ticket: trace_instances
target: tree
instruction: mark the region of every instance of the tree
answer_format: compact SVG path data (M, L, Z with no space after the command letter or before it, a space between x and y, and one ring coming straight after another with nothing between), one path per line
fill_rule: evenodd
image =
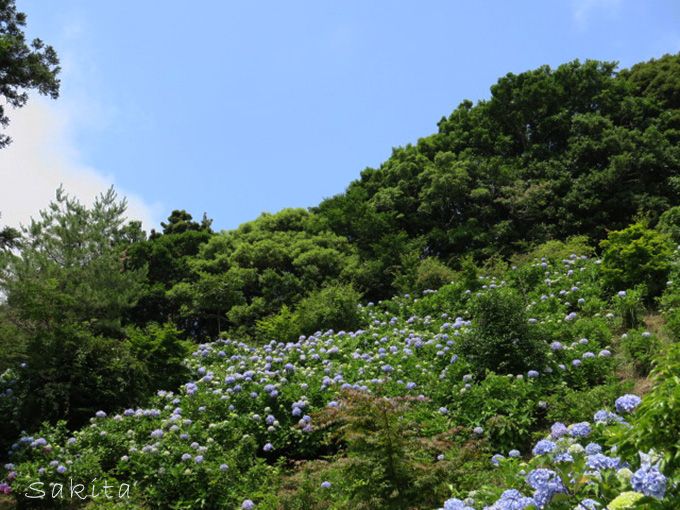
M58 96L60 83L57 76L60 71L59 62L56 52L51 46L46 45L39 39L35 39L28 45L23 30L26 24L26 14L17 11L14 0L0 0L0 96L10 107L19 108L25 105L28 99L28 90L35 89L41 94L56 99ZM6 114L4 105L0 101L0 127L6 127L9 123L9 119ZM7 146L11 141L10 137L4 134L0 134L0 148Z
M138 224L125 224L126 201L120 201L112 188L97 198L92 208L87 208L76 199L68 196L61 187L57 192L55 201L24 229L23 236L18 243L18 253L9 255L7 265L0 277L0 287L17 319L33 330L48 329L58 324L86 322L93 333L121 337L121 318L124 312L136 303L145 277L145 269L125 270L123 262L123 251L130 241L140 237Z
M91 208L68 196L60 187L54 201L23 232L14 249L3 253L4 262L0 274L0 293L5 299L0 308L0 352L13 349L23 363L11 410L0 410L7 418L0 435L3 441L11 441L21 429L32 430L44 420L66 419L72 426L82 425L98 409L109 410L119 406L135 404L148 388L150 378L143 357L130 344L123 322L124 314L137 302L145 276L145 268L129 270L124 267L124 250L132 243L138 242L142 235L138 222L125 223L126 200L119 201L113 188L99 196ZM168 354L171 366L178 354L174 336L171 331L156 342L146 342L159 354ZM163 359L155 359L155 370L166 365ZM155 382L163 373L158 370L152 377ZM142 345L137 333L135 345ZM17 341L25 344L23 349L16 346Z
M20 232L12 227L6 226L0 229L0 251L4 251L15 247L18 240L20 236Z

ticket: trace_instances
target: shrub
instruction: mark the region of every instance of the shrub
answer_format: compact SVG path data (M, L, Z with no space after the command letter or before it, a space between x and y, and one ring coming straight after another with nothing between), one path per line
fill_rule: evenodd
M262 341L267 341L273 339L286 342L295 340L301 333L301 328L299 324L297 315L291 311L287 305L283 305L280 311L276 314L260 320L256 323L256 334L258 339Z
M420 262L416 271L414 286L413 290L421 292L428 289L435 290L446 284L451 282L455 276L455 272L435 257L427 257Z
M613 436L613 441L620 445L621 452L625 455L640 450L646 451L653 448L664 452L664 461L669 472L676 472L680 467L680 444L677 440L680 436L680 344L676 343L669 345L652 373L652 378L655 384L651 392L646 395L631 421L632 428L623 430Z
M537 423L537 399L540 395L540 386L530 380L492 374L488 374L480 383L474 385L454 400L455 417L458 422L469 425L483 425L486 437L490 440L491 444L500 451L508 451L514 448L523 448L527 443Z
M342 329L351 330L357 328L359 324L359 304L360 294L349 285L331 285L312 293L301 301L295 311L300 331L307 335L322 329L326 330L331 329L338 330Z
M331 440L345 445L345 455L338 461L345 491L343 499L345 503L336 507L346 509L395 509L433 507L437 500L437 494L443 494L446 489L443 483L448 462L436 460L436 453L451 445L444 438L430 437L413 417L411 408L416 399L408 398L386 398L348 390L337 407L328 407L313 419L329 431Z
M474 329L462 338L460 347L462 353L466 355L479 371L489 370L499 373L522 373L529 369L540 369L545 365L547 346L531 331L522 298L515 290L501 287L478 295L473 301L471 307Z
M148 390L166 389L173 390L187 380L188 370L184 362L185 357L191 352L191 342L182 340L180 331L171 324L159 325L151 323L144 329L128 328L128 341L133 355L144 364L148 372L148 378L146 384Z
M610 292L615 292L642 284L645 289L645 297L649 299L659 295L663 289L669 272L672 252L670 239L666 235L647 228L643 223L638 222L620 231L610 232L608 238L599 243L603 251L601 272L606 285Z
M658 231L667 235L676 243L680 243L680 206L676 206L669 209L662 214L656 227Z

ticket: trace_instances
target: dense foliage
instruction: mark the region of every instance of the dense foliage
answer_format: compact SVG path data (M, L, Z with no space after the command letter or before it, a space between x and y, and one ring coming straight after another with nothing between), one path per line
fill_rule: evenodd
M36 504L26 495L38 495L29 485L41 480L44 491L73 477L85 482L95 478L117 488L131 480L136 482L125 501L151 508L249 508L331 508L435 508L455 496L473 509L499 502L489 508L505 508L503 486L511 483L522 492L526 508L571 508L589 498L602 506L630 492L640 508L673 508L679 503L676 435L679 414L658 405L672 405L679 390L676 346L660 337L666 356L658 359L653 388L638 409L638 396L617 397L631 391L634 381L620 378L631 363L615 338L637 333L626 328L615 304L620 295L607 292L601 260L574 253L565 259L530 259L510 269L480 270L478 291L466 288L464 272L439 289L359 307L360 328L350 332L327 330L289 342L270 341L261 346L224 338L200 345L187 361L192 377L178 392L162 391L145 407L128 409L108 417L105 411L95 413L89 425L72 433L57 425L20 438L12 449L6 484L21 501ZM463 354L464 343L489 328L487 304L521 291L526 297L525 328L537 336L547 352L531 366L502 375L482 371L487 361ZM6 389L21 379L21 374L4 375ZM555 424L549 438L542 439L553 423L577 423L570 428ZM47 505L68 504L70 499L42 500ZM581 469L584 478L564 476ZM678 293L671 283L664 293ZM656 328L646 336L663 335Z
M45 44L39 39L35 39L28 45L23 31L26 24L26 15L16 9L15 0L0 0L0 96L3 100L0 104L0 127L5 127L10 123L5 111L6 105L16 108L24 106L28 100L28 91L33 89L42 94L54 98L58 97L60 84L57 76L60 72L58 56L51 46ZM7 135L0 133L0 149L9 144L11 140Z

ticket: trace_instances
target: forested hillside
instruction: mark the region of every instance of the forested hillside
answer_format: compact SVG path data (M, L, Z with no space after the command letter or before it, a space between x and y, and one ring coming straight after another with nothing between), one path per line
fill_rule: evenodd
M183 209L174 210L159 231L144 232L138 222L126 220L126 203L111 189L89 207L59 189L53 202L23 230L0 229L0 456L8 463L0 486L18 505L50 508L75 501L29 498L32 482L57 483L70 478L135 484L126 500L111 499L112 508L426 509L617 508L679 508L680 346L680 53L619 70L614 63L587 61L507 75L492 86L489 100L465 102L438 122L438 132L398 149L377 169L368 168L343 192L312 208L266 213L232 231L215 232L206 214L199 222ZM99 509L105 503L82 501Z

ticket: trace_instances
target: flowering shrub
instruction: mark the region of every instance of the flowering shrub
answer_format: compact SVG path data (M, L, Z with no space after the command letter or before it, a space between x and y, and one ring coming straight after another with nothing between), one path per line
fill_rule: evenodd
M622 412L632 411L627 419L634 427L638 416L649 416L649 405L627 396L611 409L600 410L622 393L614 374L621 356L618 344L609 345L613 333L621 324L621 317L602 302L598 261L576 255L560 260L537 260L496 275L476 274L477 282L469 288L460 281L417 295L403 295L355 309L361 328L350 331L318 330L289 341L269 340L256 344L223 338L199 346L185 362L190 376L177 392L161 391L145 405L106 413L93 411L89 425L71 433L63 426L45 428L22 436L11 449L2 489L24 504L32 482L59 483L70 479L134 483L129 496L133 503L152 508L184 507L231 508L341 509L378 508L396 492L413 508L432 508L445 503L451 508L510 508L528 500L555 505L574 491L584 498L570 499L571 509L614 500L620 493L637 491L632 482L620 483L612 467L617 456L635 472L645 467L637 458L638 448L613 453L604 430L619 430ZM462 348L466 340L479 332L511 342L517 335L504 336L503 320L509 320L515 333L527 334L541 355L522 359L518 348L501 375L480 370L486 361ZM659 473L668 476L665 465L650 457L649 466L640 473L635 484L659 495ZM18 368L0 378L0 410L10 416ZM605 490L588 475L589 483L566 476L565 469L602 472ZM662 435L671 422L654 413L655 434ZM372 411L357 415L347 401L349 394ZM408 411L389 413L389 403L409 402ZM666 436L657 448L662 456L671 438ZM673 493L674 481L668 479L665 499ZM505 300L522 293L521 306ZM395 419L381 420L372 416L383 411ZM498 491L504 483L515 490ZM482 311L478 303L492 303ZM68 500L46 503L68 505ZM522 291L512 286L521 281ZM534 276L519 278L517 272Z
M456 506L465 504L467 508L483 508L487 510L545 509L565 510L570 509L584 510L622 508L677 508L680 498L677 485L680 480L671 480L662 472L663 456L651 449L648 453L640 452L638 458L623 458L618 453L616 445L607 448L604 439L609 428L627 429L631 427L624 419L640 405L641 400L637 395L627 394L616 400L615 407L623 416L604 409L595 414L593 424L583 422L567 427L560 423L554 424L548 437L537 442L532 451L533 457L527 461L512 457L494 456L491 462L504 472L506 482L517 486L495 495L493 489L483 488L464 501L454 500ZM458 508L452 503L450 508Z

